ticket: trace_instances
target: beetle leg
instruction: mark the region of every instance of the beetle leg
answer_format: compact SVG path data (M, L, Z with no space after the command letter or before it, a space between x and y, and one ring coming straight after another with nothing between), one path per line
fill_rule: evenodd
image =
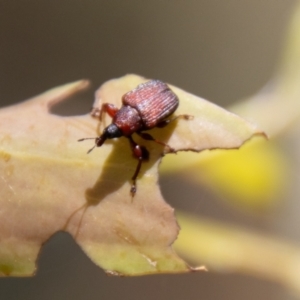
M91 114L91 116L100 120L101 121L102 121L103 113L108 113L109 116L113 118L115 114L116 114L119 109L115 106L113 104L107 103L103 103L101 106L101 108L93 108L90 114Z
M130 192L132 196L133 197L134 197L137 189L136 184L136 180L141 168L142 162L149 159L149 153L147 149L143 146L139 145L135 142L134 141L130 135L128 138L130 142L130 144L132 151L133 155L138 159L138 163L135 171L133 176L132 177L132 184Z
M136 132L139 136L146 140L153 141L167 148L169 153L175 152L175 149L170 146L167 144L158 140L157 140L150 135L150 134L142 132Z
M118 111L119 109L114 105L109 103L106 103L102 104L100 116L100 121L103 113L104 112L105 112L109 114L109 116L113 118Z
M184 114L180 115L179 115L171 119L167 119L162 121L155 125L157 126L154 127L162 128L168 125L169 123L174 121L180 118L180 119L189 120L193 119L193 116Z

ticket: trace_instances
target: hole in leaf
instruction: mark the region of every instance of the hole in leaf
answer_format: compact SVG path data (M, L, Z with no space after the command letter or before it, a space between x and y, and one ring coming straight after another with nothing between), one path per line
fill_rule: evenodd
M91 111L92 106L94 99L94 93L93 89L89 89L84 91L79 92L72 96L54 105L50 108L50 113L53 114L61 116L69 116L80 115L88 113Z

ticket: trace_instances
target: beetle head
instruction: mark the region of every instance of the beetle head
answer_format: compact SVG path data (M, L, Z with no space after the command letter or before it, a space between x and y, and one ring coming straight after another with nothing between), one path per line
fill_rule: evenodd
M101 147L105 141L106 139L110 139L120 137L123 135L122 131L114 124L113 123L111 124L103 130L103 132L100 136L95 138L95 142L95 145L90 149L89 149L87 153L89 153L96 147ZM94 139L94 138L83 138L78 140L79 141L83 141L89 139Z
M101 136L96 138L95 143L97 147L101 147L105 141L106 139L110 139L120 137L122 136L122 132L116 125L112 123L112 124L105 128Z

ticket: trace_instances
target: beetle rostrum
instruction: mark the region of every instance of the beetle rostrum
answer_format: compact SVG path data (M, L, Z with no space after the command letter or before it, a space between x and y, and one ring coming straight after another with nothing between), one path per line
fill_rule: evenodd
M176 151L165 143L155 139L150 134L143 132L156 127L163 128L172 121L178 118L191 119L190 115L180 115L174 118L168 119L176 110L179 104L179 99L169 87L167 84L159 80L152 80L139 85L134 89L122 96L122 107L119 109L112 104L106 103L102 104L101 109L93 109L92 116L96 117L102 120L103 113L108 113L112 118L112 123L104 129L101 135L95 139L95 146L89 150L88 153L92 151L95 147L101 147L106 139L111 139L123 136L128 138L133 155L139 160L135 171L132 177L132 184L130 192L133 198L136 192L136 180L140 171L142 163L149 158L149 153L146 147L138 144L133 140L132 136L135 132L142 138L149 141L153 141L166 147L170 153ZM87 138L83 138L78 141L82 141Z

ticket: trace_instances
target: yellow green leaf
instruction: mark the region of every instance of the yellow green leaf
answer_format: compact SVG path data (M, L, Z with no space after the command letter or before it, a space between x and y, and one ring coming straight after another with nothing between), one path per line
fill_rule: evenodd
M163 200L158 185L158 165L165 151L162 146L150 141L144 141L134 136L135 140L147 147L150 153L150 160L144 163L138 180L136 196L132 199L130 195L131 178L138 162L132 157L128 141L124 138L108 141L100 148L96 148L87 156L87 150L93 146L94 141L76 142L81 138L97 136L103 127L88 114L80 116L62 117L48 113L52 105L81 90L87 86L87 81L79 81L49 91L30 100L0 110L0 128L1 132L0 147L0 188L1 192L0 205L0 271L1 275L21 276L33 274L36 268L36 259L42 245L56 232L61 230L69 232L91 260L111 274L136 275L169 272L186 272L192 269L172 250L172 245L179 232L173 209ZM262 133L256 126L202 99L171 86L180 99L180 105L175 115L188 114L193 116L192 120L179 119L163 129L155 129L150 132L157 138L169 144L177 150L201 151L205 149L222 148L237 148L254 135ZM146 79L133 74L106 82L98 91L94 106L98 107L102 102L108 102L120 107L122 95ZM105 118L104 123L108 124L109 119Z
M213 271L234 272L251 275L280 283L286 287L293 290L299 294L300 290L299 270L300 262L300 246L280 239L228 224L218 222L213 220L202 218L201 219L184 212L177 212L178 221L182 229L174 245L175 250L194 264L205 264L209 271Z

